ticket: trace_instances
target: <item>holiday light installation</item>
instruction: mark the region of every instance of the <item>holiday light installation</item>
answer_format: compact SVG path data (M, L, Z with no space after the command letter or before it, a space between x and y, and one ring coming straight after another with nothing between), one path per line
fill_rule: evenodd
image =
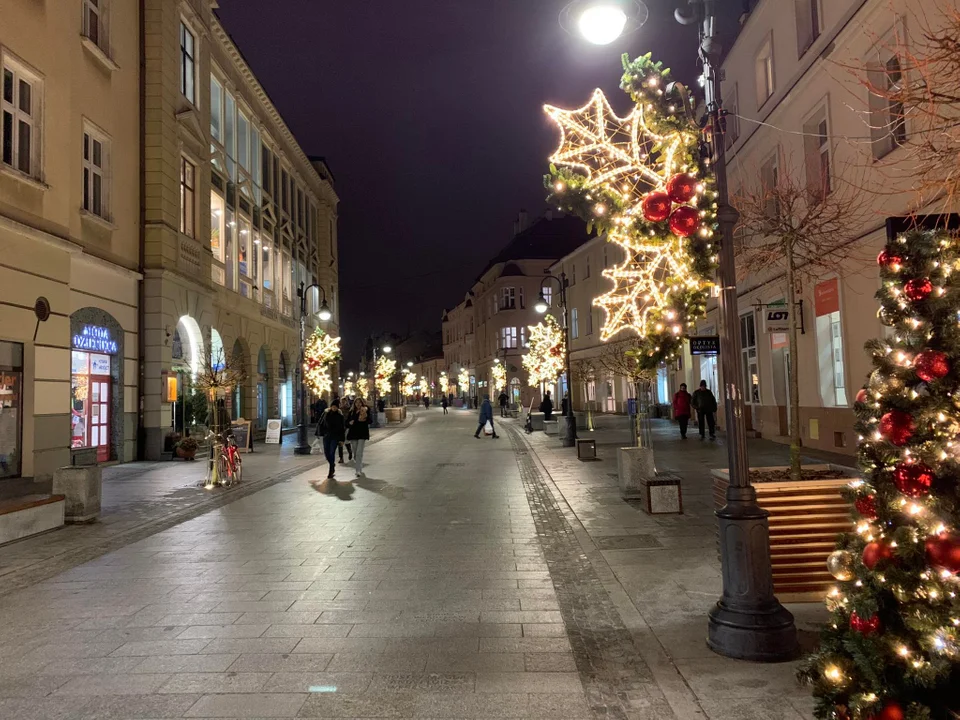
M343 380L343 395L346 397L352 397L355 392L355 383L351 380Z
M611 290L593 301L605 311L601 337L604 342L629 329L641 338L637 361L651 369L680 353L684 332L706 313L707 292L716 263L716 197L707 163L700 151L700 132L684 87L669 79L669 71L646 55L631 62L624 55L621 88L630 95L636 105L626 117L618 117L599 88L586 106L570 111L547 105L544 109L562 131L558 148L550 158L550 174L545 177L551 201L563 209L578 215L624 250L624 262L602 272L614 284Z
M553 384L564 371L564 338L563 329L553 316L547 315L544 321L534 326L528 326L529 341L527 350L522 358L522 364L528 373L528 383L531 387L538 388L543 384Z
M406 397L414 397L416 390L416 375L412 372L408 371L404 376L401 386L401 392Z
M464 369L460 369L458 376L458 387L461 393L465 394L469 392L469 380L470 378L468 370Z
M390 380L396 371L396 361L390 359L385 355L381 355L377 360L375 376L375 384L378 392L381 397L387 397L392 389Z
M332 391L332 381L328 366L340 357L340 352L339 348L340 338L331 336L319 328L313 332L304 349L303 373L303 379L306 384L315 394L320 395Z
M445 396L449 393L449 380L447 375L444 371L440 376L438 382L441 393Z
M494 394L499 394L506 386L506 368L501 364L495 364L491 371L491 375Z
M430 386L428 381L425 376L421 376L419 381L418 388L421 396L429 395L430 391Z
M826 720L948 720L960 713L960 598L960 430L960 245L957 238L933 231L913 231L888 244L878 257L882 286L879 292L881 322L893 329L888 339L868 343L875 369L855 400L862 478L851 482L849 493L854 506L855 530L841 539L827 566L838 582L826 599L833 618L822 633L820 647L801 670L801 678L813 684L817 717Z
M366 377L361 377L356 380L356 395L365 399L368 397L369 384Z

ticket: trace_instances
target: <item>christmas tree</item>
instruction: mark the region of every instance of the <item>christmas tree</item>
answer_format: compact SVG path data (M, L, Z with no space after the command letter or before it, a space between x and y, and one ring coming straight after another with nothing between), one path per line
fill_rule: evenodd
M897 238L880 253L880 320L892 329L887 338L867 344L875 369L855 400L862 479L850 484L856 530L844 536L827 564L838 583L826 599L833 616L822 634L821 646L801 670L801 677L813 685L818 717L827 720L954 720L960 710L960 497L960 249L956 238L944 233L917 230Z

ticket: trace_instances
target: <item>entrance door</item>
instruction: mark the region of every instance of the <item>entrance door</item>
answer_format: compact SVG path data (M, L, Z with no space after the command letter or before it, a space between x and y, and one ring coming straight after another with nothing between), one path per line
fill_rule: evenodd
M97 448L97 462L104 462L110 460L110 430L111 378L107 376L97 376L91 375L89 379L89 395L91 399L89 421L89 429L90 445Z
M258 411L257 422L257 427L261 430L266 428L267 413L266 402L266 387L263 381L257 383L257 407Z

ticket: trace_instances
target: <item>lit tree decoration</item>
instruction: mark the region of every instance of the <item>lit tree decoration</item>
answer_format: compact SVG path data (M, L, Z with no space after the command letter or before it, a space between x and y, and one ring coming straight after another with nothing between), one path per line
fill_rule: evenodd
M356 391L358 396L366 399L368 396L369 383L367 377L359 377L356 382Z
M496 395L506 387L506 368L501 364L495 364L491 371L491 376L493 383L493 390Z
M421 375L418 386L418 389L421 395L421 396L429 394L429 384L425 376Z
M528 372L528 383L531 387L538 388L544 383L550 384L556 381L563 372L565 355L563 330L555 318L551 315L547 315L544 321L535 326L528 326L528 333L529 339L527 351L522 358L522 365Z
M340 355L339 344L341 338L330 336L318 327L313 333L305 346L303 367L304 381L311 390L318 395L332 391L332 382L329 367Z
M469 380L470 378L468 370L464 368L459 371L458 378L458 386L461 393L465 393L469 392Z
M375 382L378 393L382 396L388 396L392 389L391 379L396 370L396 361L389 359L386 355L381 355L377 360L375 378Z
M406 397L411 397L415 395L416 389L416 375L412 372L408 371L404 376L403 382L401 388L402 394Z
M561 129L560 145L551 158L550 174L545 179L552 202L586 220L624 250L625 261L602 273L613 282L613 289L593 301L606 312L600 339L607 341L627 329L640 337L643 365L653 367L678 354L685 330L706 313L707 290L715 267L716 192L701 149L701 134L684 87L669 80L669 71L646 55L632 62L624 55L621 86L636 103L627 117L618 117L600 89L586 106L572 111L546 105L545 110Z
M441 393L445 396L449 393L449 380L447 375L445 372L440 375L439 380L439 386Z
M348 397L353 396L355 392L355 384L353 381L348 379L343 381L343 394Z
M913 231L889 244L879 256L881 317L894 330L886 340L868 342L875 370L855 401L862 478L852 482L849 492L854 505L855 532L843 536L828 565L839 582L826 598L833 618L822 634L820 647L801 670L801 677L813 685L818 718L946 720L960 710L960 483L960 322L960 245L955 237L935 232ZM910 287L923 286L924 292L909 292Z

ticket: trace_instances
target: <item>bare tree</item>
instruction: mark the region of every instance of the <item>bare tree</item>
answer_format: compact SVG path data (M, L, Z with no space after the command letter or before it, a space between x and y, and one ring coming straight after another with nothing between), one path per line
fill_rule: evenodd
M853 180L860 176L853 166L844 168L845 172L831 172L829 165L822 164L818 156L805 158L806 173L798 172L800 166L781 152L773 172L766 166L756 173L761 182L735 193L732 202L741 215L735 236L738 272L775 278L781 272L785 277L789 327L788 332L790 356L793 364L789 374L790 415L789 419L791 479L801 478L801 438L799 412L799 387L796 366L798 357L797 282L804 274L814 278L828 270L842 274L850 268L869 267L867 253L859 241L873 214L862 200L863 185Z
M652 435L650 425L650 412L652 383L656 376L655 371L645 368L637 359L643 352L642 339L635 336L621 341L603 344L600 355L594 359L597 366L614 376L626 377L633 387L638 403L636 419L632 429L635 446L652 448Z

